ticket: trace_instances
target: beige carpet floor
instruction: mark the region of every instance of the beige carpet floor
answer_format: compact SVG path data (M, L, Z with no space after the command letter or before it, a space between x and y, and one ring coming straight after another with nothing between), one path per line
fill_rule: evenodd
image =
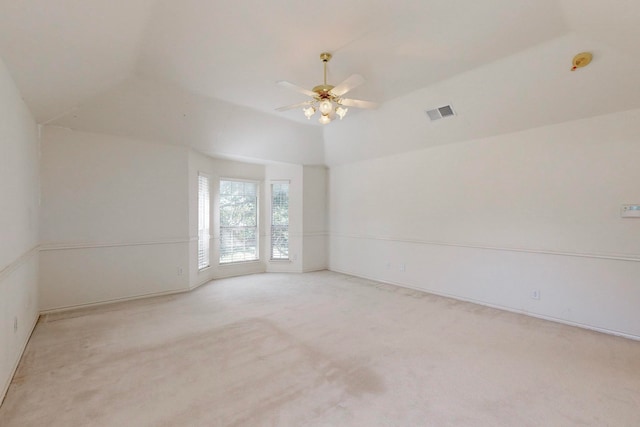
M192 293L121 303L45 317L39 322L0 411L0 426L366 426L640 426L640 342L619 338L502 311L325 271L307 274L264 274L219 280L203 286Z

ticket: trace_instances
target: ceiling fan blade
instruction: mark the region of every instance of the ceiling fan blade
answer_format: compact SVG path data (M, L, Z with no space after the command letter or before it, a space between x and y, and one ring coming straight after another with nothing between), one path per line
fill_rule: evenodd
M316 98L317 94L315 92L305 89L287 81L278 81L276 84L279 86L294 90L298 92L302 93L308 96Z
M298 108L301 108L309 105L314 101L306 101L301 103L290 105L277 108L278 109L275 110L280 112Z
M364 109L375 109L379 106L376 103L367 101L352 99L341 99L340 104L348 107L352 107Z
M365 81L363 77L357 74L353 74L341 83L334 87L330 92L337 96L341 96L351 90L360 85Z

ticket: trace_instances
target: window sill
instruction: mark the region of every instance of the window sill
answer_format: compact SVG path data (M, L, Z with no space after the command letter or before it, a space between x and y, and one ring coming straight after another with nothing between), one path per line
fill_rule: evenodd
M261 260L257 259L259 260L239 261L220 263L218 265L219 267L234 266L239 265L256 264L261 263Z

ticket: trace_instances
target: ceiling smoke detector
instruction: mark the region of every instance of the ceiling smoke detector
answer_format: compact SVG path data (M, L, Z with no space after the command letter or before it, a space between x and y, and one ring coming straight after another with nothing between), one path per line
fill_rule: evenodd
M425 111L429 117L431 121L435 121L443 118L450 117L456 115L451 105L447 105L433 109Z

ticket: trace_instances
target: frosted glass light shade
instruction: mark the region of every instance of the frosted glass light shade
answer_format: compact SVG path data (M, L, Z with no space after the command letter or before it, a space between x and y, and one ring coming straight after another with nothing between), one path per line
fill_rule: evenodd
M330 123L331 120L329 116L325 114L322 114L319 119L319 122L324 125Z
M303 109L305 117L308 119L309 119L314 115L316 111L314 107L309 107Z
M331 112L333 107L331 102L328 100L324 100L320 103L319 107L320 111L323 115L327 115Z
M340 106L336 108L336 113L339 117L341 121L342 120L346 114L348 110L348 108L344 108Z

